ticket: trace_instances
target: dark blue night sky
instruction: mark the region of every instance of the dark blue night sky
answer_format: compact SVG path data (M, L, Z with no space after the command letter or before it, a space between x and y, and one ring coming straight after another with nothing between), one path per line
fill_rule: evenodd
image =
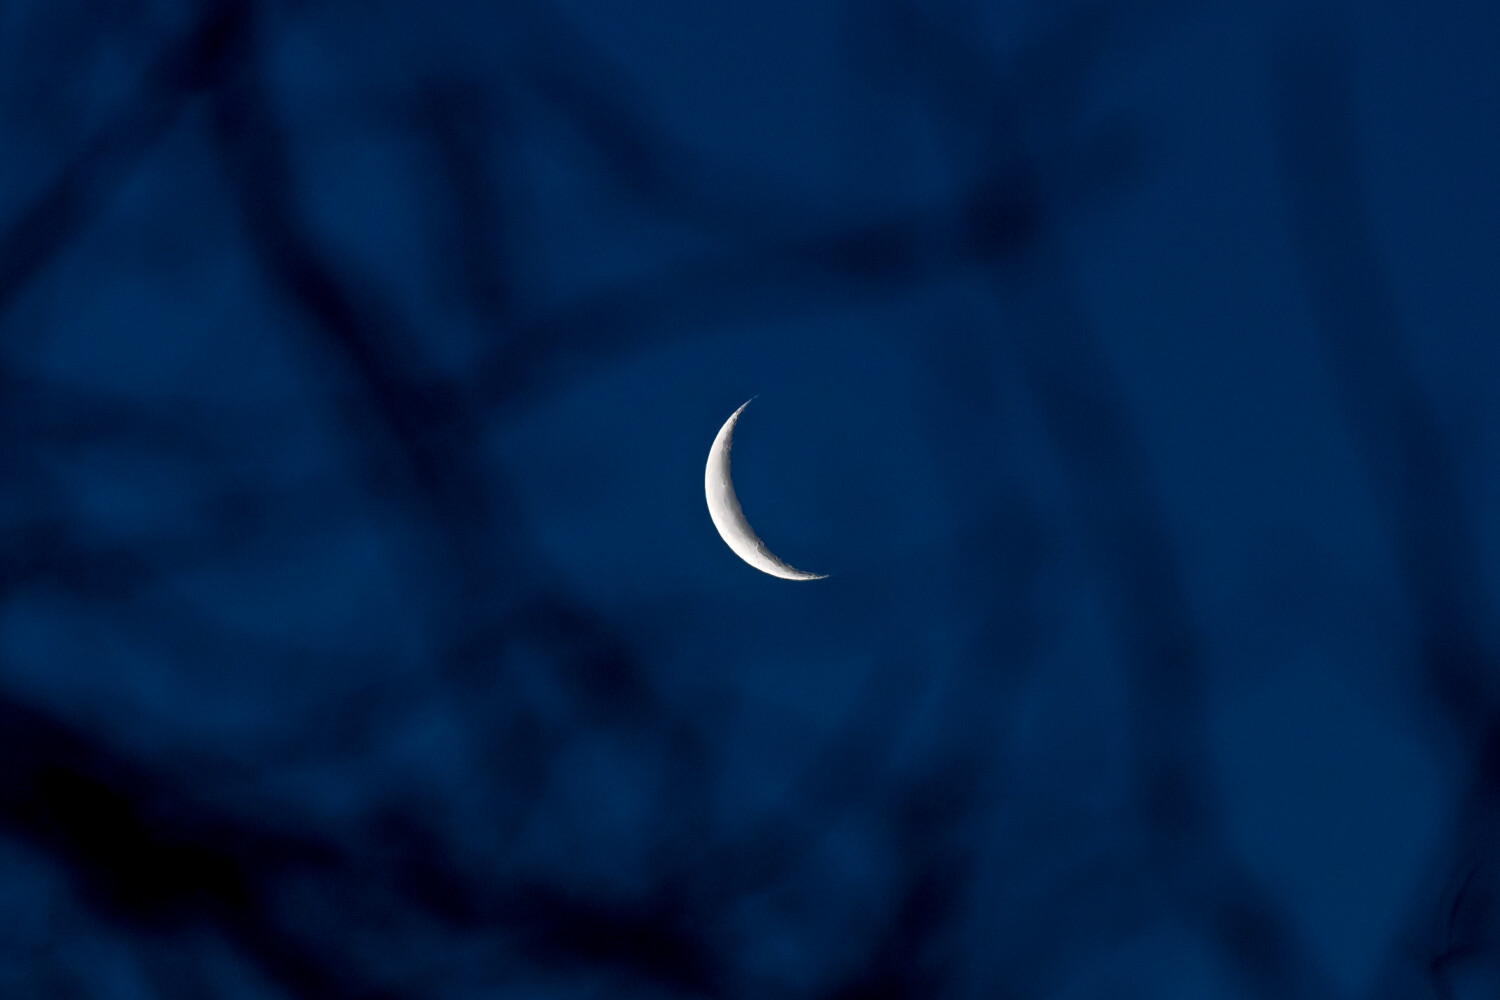
M1490 1000L1500 994L1500 64L1500 7L1479 3L967 3L957 0L348 1L14 0L0 19L0 997L251 1000L709 998L716 1000ZM721 422L754 395L735 435L734 478L748 518L780 558L830 578L792 583L755 572L720 542L704 506L704 460Z

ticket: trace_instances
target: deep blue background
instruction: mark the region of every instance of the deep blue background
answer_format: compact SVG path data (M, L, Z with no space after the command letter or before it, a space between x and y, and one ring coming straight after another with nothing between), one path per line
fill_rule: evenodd
M872 0L436 3L51 1L0 3L0 995L11 997L1399 998L1491 998L1500 993L1500 393L1500 281L1500 7L1481 3L979 3ZM703 505L702 462L722 420L757 393L736 434L735 474L746 513L780 557L831 578L792 584L755 573L718 541Z

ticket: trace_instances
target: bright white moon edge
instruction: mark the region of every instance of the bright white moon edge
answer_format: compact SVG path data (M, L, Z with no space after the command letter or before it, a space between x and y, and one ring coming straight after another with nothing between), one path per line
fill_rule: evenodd
M705 490L709 513L718 532L730 549L749 565L770 575L789 580L806 581L826 578L826 574L815 574L796 569L775 556L753 530L744 514L734 489L730 469L730 455L734 430L740 416L751 401L746 401L731 415L718 432L709 454L705 472Z

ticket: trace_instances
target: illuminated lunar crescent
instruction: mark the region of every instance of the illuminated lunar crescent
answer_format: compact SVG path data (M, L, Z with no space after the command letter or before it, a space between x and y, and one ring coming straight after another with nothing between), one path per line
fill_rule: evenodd
M730 455L734 430L741 413L749 404L749 400L732 414L717 433L708 457L705 474L705 489L709 513L717 530L730 549L751 566L773 576L790 580L812 580L825 578L826 575L801 571L789 565L770 552L747 521L733 487L730 469Z

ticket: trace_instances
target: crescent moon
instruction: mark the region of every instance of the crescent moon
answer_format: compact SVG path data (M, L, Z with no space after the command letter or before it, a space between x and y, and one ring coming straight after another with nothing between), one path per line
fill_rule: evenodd
M730 455L734 430L741 413L750 404L748 400L732 414L720 429L710 450L705 471L705 489L709 513L719 534L732 551L748 564L765 573L787 580L813 580L826 578L826 574L815 574L796 569L780 559L770 551L748 523L735 492L730 471Z

